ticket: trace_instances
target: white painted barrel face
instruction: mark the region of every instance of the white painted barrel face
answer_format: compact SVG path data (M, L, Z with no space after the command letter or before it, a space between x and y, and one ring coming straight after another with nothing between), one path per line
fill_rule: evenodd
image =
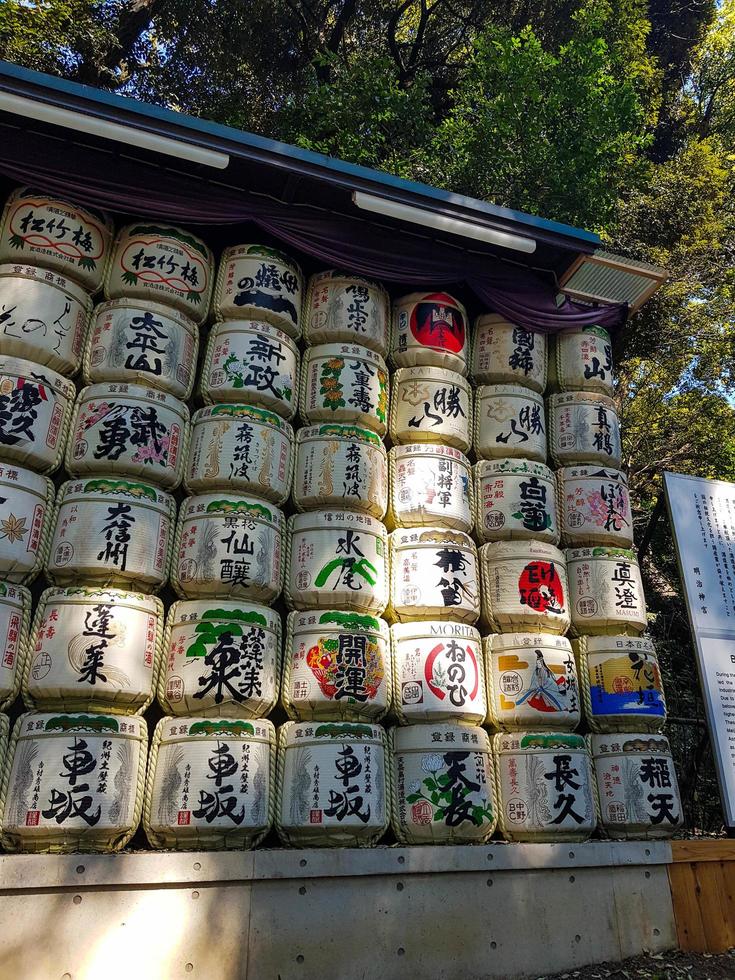
M549 386L551 390L568 391L587 391L612 396L613 392L613 371L612 348L610 336L602 327L593 325L587 327L559 330L553 337L553 351L549 360Z
M164 223L142 220L122 228L117 236L105 278L105 298L111 300L126 297L138 300L157 302L173 307L199 324L203 323L207 316L213 281L214 263L211 251L201 238L187 230Z
M283 583L284 565L283 543L285 522L281 509L253 497L226 492L196 495L186 499L180 510L172 570L172 585L180 597L191 599L218 597L270 604L280 595Z
M666 720L666 705L660 667L653 642L647 637L619 635L605 636L583 636L574 642L578 658L587 722L593 732L604 733L627 731L660 731Z
M390 359L396 368L424 366L446 369L466 375L469 352L469 333L466 309L456 298L444 292L417 292L399 298L393 303Z
M0 693L0 709L5 710L10 707L19 692L28 649L28 639L31 609L31 594L29 590L19 585L14 585L0 581ZM4 762L4 754L0 759L0 767ZM3 734L7 737L7 729Z
M193 320L171 307L158 303L127 298L122 298L99 304L94 310L84 357L84 379L87 384L106 382L139 384L161 390L181 400L189 399L193 388L199 343L198 326Z
M275 802L275 728L267 719L240 720L190 716L161 719L154 735L146 792L144 825L149 841L154 847L181 850L215 850L252 848L263 838L272 824Z
M532 539L558 545L560 536L555 476L546 465L528 460L506 458L479 461L474 468L475 512L476 535L483 542Z
M386 779L386 737L382 726L341 721L326 721L315 723L288 722L279 729L278 794L276 825L282 842L294 846L373 846L386 830L389 818Z
M475 401L473 445L478 458L487 459L521 458L545 464L547 457L547 431L543 399L532 390L516 385L484 385L476 389Z
M226 249L221 256L213 300L213 312L217 320L239 320L250 318L271 323L294 339L301 337L303 275L297 263L277 249L255 244L243 244Z
M46 558L53 521L54 486L49 479L23 467L0 461L0 579L12 584L30 584L38 574Z
M483 545L479 551L482 580L482 617L494 632L512 632L530 630L556 634L566 634L570 624L568 580L564 555L557 547L536 541L499 542Z
M385 357L388 350L390 315L390 299L385 289L378 283L372 280L346 274L336 270L329 270L310 277L304 311L304 339L308 345L335 343L358 343Z
M148 735L145 721L141 717L83 713L33 712L21 716L16 723L10 743L8 781L3 810L2 845L10 851L67 853L74 852L111 852L121 850L137 830L142 810Z
M633 543L633 523L627 477L621 470L592 466L572 466L559 469L558 474L562 540L566 546L608 546L630 548Z
M57 469L62 460L76 395L75 385L52 369L25 359L0 355L0 456L7 462L14 462L43 474L49 474Z
M557 468L584 464L616 469L620 467L622 451L619 418L612 398L592 392L581 391L556 394L550 396L547 402L549 429L549 454Z
M389 452L390 486L390 504L388 520L391 527L407 527L439 525L470 533L473 525L473 483L471 466L466 456L457 449L447 446L424 443L395 446Z
M118 477L145 480L169 490L177 488L183 477L190 425L189 409L183 401L156 389L132 384L101 383L86 387L79 394L66 453L66 469L73 477Z
M80 367L85 339L93 303L84 290L69 278L37 266L9 264L0 265L0 345L4 354L32 361L68 376L75 374Z
M368 515L346 510L321 510L292 516L288 523L288 564L284 593L289 609L305 610L336 607L347 611L380 615L388 603L388 589L387 537L384 525Z
M149 593L159 589L167 582L173 544L176 508L173 497L151 485L130 481L100 478L69 481L59 489L56 516L45 572L49 581L60 586L75 586L81 581L101 587L117 587Z
M252 719L265 717L274 707L278 698L281 656L281 619L278 613L263 604L218 598L180 601L173 604L168 613L158 694L165 711L171 714Z
M301 417L306 426L333 422L354 425L372 430L382 438L387 430L389 389L388 372L383 357L359 344L326 344L308 348L304 355L301 374L299 405Z
M479 631L472 626L441 619L396 624L391 627L391 644L393 667L394 689L393 708L401 724L432 723L444 722L483 725L487 714L484 669Z
M480 616L480 579L477 550L471 538L463 532L444 529L440 527L426 528L397 529L390 535L391 575L388 617L392 622L407 622L445 618L458 622L474 624Z
M364 428L334 423L325 423L300 429L296 437L296 458L292 497L295 508L299 511L317 510L326 507L342 508L364 512L381 521L387 509L389 478L388 460L384 445L376 433Z
M485 669L488 682L488 701L490 716L494 723L503 730L576 729L581 719L581 697L575 661L570 642L564 637L548 634L521 632L490 635L484 639Z
M481 843L490 837L496 826L493 766L489 737L483 729L474 725L438 724L418 724L392 729L390 739L393 771L392 824L399 841L406 844L446 844Z
M661 734L645 733L628 733L592 734L589 738L595 771L600 808L601 827L605 834L614 839L656 839L670 837L682 827L683 815L675 767L668 739Z
M545 334L511 323L498 314L483 314L475 320L472 343L470 372L476 385L512 384L528 388L540 394L544 394L547 377L547 340Z
M584 737L573 733L524 731L497 734L493 739L494 757L497 775L499 828L507 841L527 842L585 841L595 829L597 821L594 798L593 775L590 756Z
M282 699L289 717L298 721L337 719L352 721L376 721L382 718L389 708L391 697L391 658L387 625L383 620L369 615L335 610L311 610L289 613L285 648Z
M153 596L119 590L77 587L65 589L48 589L40 597L30 642L28 667L23 682L24 699L37 710L110 712L116 714L142 714L154 697L162 650L163 624L163 603Z
M185 486L190 493L204 493L216 490L249 493L281 506L290 495L294 458L294 434L290 424L274 413L262 408L247 405L221 404L206 407L195 412L192 421L192 434L186 465Z
M570 549L565 552L569 582L569 604L573 630L576 635L623 634L634 635L643 633L647 626L647 611L640 569L634 550L598 547L594 548Z
M0 263L23 262L49 270L61 277L67 277L92 294L99 289L110 257L113 229L112 219L103 212L84 208L75 203L45 195L29 187L20 187L11 194L5 206L0 224Z
M392 390L389 426L390 438L394 444L431 443L450 446L466 454L470 449L472 437L472 399L470 386L465 378L457 372L430 366L419 366L396 370L391 378Z
M297 346L288 334L266 321L253 319L239 319L219 322L212 325L201 375L200 387L203 399L208 404L225 402L246 403L273 411L289 421L293 419L297 409L300 356Z

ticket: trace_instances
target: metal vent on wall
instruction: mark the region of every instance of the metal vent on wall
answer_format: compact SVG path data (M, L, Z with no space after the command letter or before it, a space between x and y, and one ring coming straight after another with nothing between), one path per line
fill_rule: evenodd
M631 315L639 309L667 279L668 274L663 268L620 256L600 250L591 255L580 256L564 274L559 284L562 292L573 298L590 302L609 303L629 303Z

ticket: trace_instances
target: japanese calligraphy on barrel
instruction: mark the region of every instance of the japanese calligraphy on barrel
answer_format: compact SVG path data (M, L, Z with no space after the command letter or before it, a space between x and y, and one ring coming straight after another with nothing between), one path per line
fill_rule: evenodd
M250 493L279 505L283 504L290 494L294 459L294 436L290 424L267 409L247 405L221 404L206 407L195 412L192 421L192 437L186 466L185 485L189 493L201 493L216 490L228 490Z
M193 320L174 309L158 303L122 298L95 306L84 354L83 373L86 385L104 382L125 382L153 387L182 400L189 399L193 388L199 341L197 325Z
M523 632L490 635L483 640L488 691L489 714L494 724L504 730L513 729L575 729L581 720L581 700L575 662L570 642L565 638L557 635Z
M244 244L225 249L221 257L213 299L212 308L217 320L241 320L249 317L269 322L296 340L301 336L301 323L303 280L301 268L281 251L260 245Z
M567 573L564 555L557 547L541 542L533 541L511 542L486 543L479 549L482 589L482 618L494 632L510 632L530 630L562 635L567 632L570 624Z
M647 627L647 614L640 569L634 550L598 547L566 550L565 554L569 579L569 605L573 632L577 635L592 634L641 634Z
M491 837L496 825L493 764L488 736L482 728L466 725L434 723L393 728L389 734L392 788L392 825L399 842L406 844L447 844L480 843Z
M278 786L276 826L281 842L294 846L337 846L368 847L374 845L388 827L388 813L386 775L386 736L380 725L341 721L305 723L291 721L280 727L278 734Z
M472 401L470 387L466 379L458 373L435 367L413 367L397 369L392 378L392 392L389 427L391 441L400 444L427 442L446 445L468 453L472 437Z
M275 730L271 721L222 719L202 716L161 718L154 732L146 786L143 825L152 847L180 850L219 850L252 848L265 836L272 825L275 807Z
M385 715L391 703L391 672L388 628L384 621L369 615L332 609L295 612L289 614L284 656L284 670L282 690L283 705L290 718L299 721L322 720L377 721Z
M576 734L556 732L513 732L494 735L493 744L495 763L499 828L506 840L524 842L585 841L594 830L597 822L591 759L584 737Z
M469 346L469 334L466 310L460 302L449 294L441 292L429 293L416 292L399 298L393 303L390 351L391 362L397 368L425 366L451 370L462 375L466 375Z
M307 348L302 365L299 401L300 414L305 425L311 425L332 422L355 425L371 429L381 437L385 435L387 424L389 383L387 368L381 356L364 347L353 344L330 344Z
M488 459L521 458L542 463L547 461L547 435L543 399L535 392L517 385L486 385L477 388L475 398L473 445L478 458Z
M559 330L554 334L552 340L553 348L549 361L549 390L554 391L583 391L594 392L611 397L613 393L613 374L612 347L610 337L606 330L596 325Z
M132 837L139 824L142 811L147 749L147 728L143 718L98 714L32 713L20 715L11 736L3 782L2 809L2 845L6 851L69 853L74 852L109 852L121 850Z
M176 716L195 713L209 717L258 718L266 716L274 707L278 698L281 658L281 619L278 613L263 604L218 599L181 601L172 604L167 617L162 670L160 676L158 697L165 711Z
M309 281L304 310L304 339L308 345L335 343L358 343L385 357L388 350L390 314L390 300L386 291L378 282L346 274L335 270L329 270L312 276Z
M597 465L615 469L620 467L621 459L621 441L619 420L613 399L591 392L569 392L550 396L548 400L549 440L549 453L557 467L569 467L579 464Z
M41 595L32 627L27 665L23 680L23 695L28 707L39 710L109 712L117 714L142 714L155 695L161 656L163 629L163 605L157 597L113 589L78 588L48 589Z
M386 523L392 527L404 527L428 525L438 525L470 532L473 525L473 484L471 466L466 456L458 450L448 446L418 443L393 447L389 454L390 486L390 503Z
M559 524L554 475L545 464L521 459L507 458L491 460L481 460L474 466L475 500L475 527L478 538L484 542L531 539L548 542L555 545L559 543Z
M83 347L92 308L92 301L84 290L71 280L56 273L33 266L8 264L0 266L0 343L4 354L27 359L69 376L75 374L81 363Z
M627 477L621 470L589 466L575 466L559 469L558 475L562 538L564 544L568 546L606 546L631 547L633 543L633 523Z
M25 468L0 461L0 579L13 584L30 584L37 576L47 558L53 519L54 488L51 480Z
M20 689L28 648L29 631L31 608L31 593L25 587L0 581L0 709L5 710L13 703ZM0 769L4 757L0 754Z
M390 599L386 616L392 622L410 622L420 620L445 618L463 623L475 624L480 614L480 580L476 545L465 532L444 529L440 527L426 528L397 529L390 536Z
M511 323L498 314L483 314L475 320L472 344L470 372L476 385L510 384L528 388L540 394L544 393L547 377L547 342L545 334Z

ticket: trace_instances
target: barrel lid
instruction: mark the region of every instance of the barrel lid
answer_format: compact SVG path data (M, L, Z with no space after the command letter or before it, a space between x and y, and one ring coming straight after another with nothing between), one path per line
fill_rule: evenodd
M528 750L549 751L556 751L560 749L575 752L587 752L587 747L584 736L571 733L553 732L532 732L502 732L494 737L494 747L496 752L503 753Z
M591 405L601 405L609 411L617 412L616 407L612 398L606 395L593 391L571 391L551 394L547 398L547 402L550 409L560 408L570 404L587 403Z
M649 655L656 656L656 651L654 643L648 636L630 636L622 635L586 636L582 638L587 653L616 653L634 650L642 651Z
M175 322L192 335L196 334L198 329L195 322L177 309L162 304L130 297L122 297L117 299L106 301L95 306L93 313L94 318L98 319L110 312L121 310L136 310L142 313L150 313L157 317L163 318Z
M0 355L0 371L20 377L29 378L36 382L47 384L55 393L69 401L73 401L76 396L76 386L62 375L50 368L27 359L4 355Z
M665 736L659 734L645 733L626 733L615 734L593 734L589 736L591 749L593 757L609 755L632 754L662 754L671 755L671 749L669 741Z
M385 452L385 448L383 442L377 434L367 429L354 425L334 423L325 423L320 425L307 426L299 430L296 436L297 445L308 440L342 440L352 442L361 441L369 444Z
M557 340L565 341L571 339L576 339L581 335L595 335L605 339L610 340L610 336L609 332L599 325L593 324L583 326L576 326L564 329L555 334Z
M536 392L524 386L511 384L492 384L490 385L482 385L477 387L477 397L478 401L488 397L518 397L537 404L543 406L543 397Z
M393 548L416 547L450 544L476 553L476 545L470 536L464 532L440 527L417 527L413 528L401 528L394 531L388 536Z
M571 643L566 637L536 632L512 632L514 633L495 634L487 637L488 643L493 653L498 653L508 650L538 648L551 648L571 654L572 650Z
M362 284L381 293L387 300L388 296L387 292L383 285L378 281L367 277L359 276L336 269L331 269L316 273L309 278L309 287L328 281L336 283Z
M622 558L637 565L638 564L636 552L631 549L599 546L597 547L580 548L568 549L564 552L567 563L575 561L586 560L597 558L609 558L611 559Z
M429 443L411 443L409 444L393 446L389 452L389 456L396 460L405 457L430 457L451 458L468 469L472 467L466 455L459 450L452 447Z
M185 403L171 394L147 386L124 382L101 382L87 386L80 391L78 398L79 405L90 400L112 398L116 400L124 400L137 401L154 404L158 407L162 406L178 415L182 421L189 422L189 409Z
M81 205L66 197L55 194L49 194L35 187L28 185L23 185L14 189L8 198L6 206L16 202L25 197L36 199L42 199L52 204L61 204L68 208L75 210L79 214L104 224L110 233L113 228L112 217L103 210Z
M544 464L523 459L515 458L502 458L490 460L479 460L475 465L475 471L479 479L487 475L500 476L505 474L533 476L551 482L555 479L551 469Z
M191 740L200 741L204 740L237 739L244 741L258 741L271 745L275 744L275 728L272 722L266 719L243 720L201 716L180 717L163 717L158 724L161 744Z
M0 267L0 278L5 277L27 279L72 295L75 300L89 312L92 308L92 299L83 287L67 277L55 271L31 264L2 263Z
M446 305L450 304L466 314L464 305L456 298L450 294L442 291L416 291L394 299L393 305L395 309L405 306L428 301L440 301Z
M280 250L269 246L253 244L232 245L224 250L221 257L220 269L228 262L240 258L251 258L258 259L265 258L274 259L289 267L300 276L302 275L301 268L295 260Z
M486 563L508 559L527 560L541 560L552 561L563 566L565 565L565 557L563 552L553 545L538 541L531 540L527 541L505 541L493 542L482 545L480 549L480 556Z
M83 712L66 713L58 712L30 712L21 716L17 721L19 738L34 738L54 736L64 738L69 734L98 735L102 737L121 737L147 741L148 733L145 721L137 716L119 716L104 714L91 714Z
M461 388L470 394L470 385L467 378L457 372L444 368L433 366L414 366L399 368L393 372L391 380L395 390L399 384L420 380L434 382Z
M278 327L264 320L252 316L247 318L237 319L231 319L215 322L212 326L210 336L219 336L229 333L262 334L277 340L285 346L289 347L294 355L298 356L298 347L291 337Z
M382 536L385 534L385 527L382 522L367 514L343 509L327 509L306 512L292 515L289 519L289 529L293 534L310 530L339 530L344 527L349 527Z
M486 326L504 326L514 329L519 325L508 320L502 315L495 313L484 313L476 317L474 323L475 329ZM533 333L533 330L524 327L523 329Z
M377 353L361 345L350 342L340 343L336 342L308 347L304 354L304 363L314 360L334 358L369 361L371 363L387 371L383 357Z
M244 601L213 598L206 600L183 600L173 603L169 610L167 624L172 627L203 622L238 622L249 625L256 625L273 632L279 632L281 623L280 615L272 609L262 604Z
M163 507L167 510L175 513L175 507L174 498L168 493L149 484L131 480L104 478L96 478L87 480L72 480L62 484L58 492L58 505L69 502L70 498L92 499L97 496L110 497L114 498L119 497L148 504L156 504Z
M242 494L232 493L212 493L191 496L183 502L180 515L183 520L192 518L197 519L205 515L230 516L246 516L255 521L268 524L280 531L283 527L284 517L280 509L257 498Z
M392 639L396 642L410 641L417 639L428 638L434 640L445 637L465 639L479 643L481 638L478 629L471 625L445 620L422 620L416 622L398 623L391 626L390 631Z
M333 721L329 722L313 722L309 723L289 722L281 727L286 749L306 744L337 744L351 741L384 746L384 731L381 726L355 722Z
M290 613L288 619L289 628L295 633L306 632L312 632L316 629L332 630L340 632L370 632L379 634L386 641L388 637L388 626L382 619L368 614L335 610L310 610Z
M415 750L435 753L437 757L437 770L443 766L442 754L451 751L472 751L490 753L491 749L490 739L484 729L479 727L447 723L417 724L404 727L397 727L392 729L393 746L396 753Z
M22 586L8 583L0 581L0 604L9 605L19 608L27 608L30 612L31 604L31 595L30 590Z
M13 488L17 492L29 492L45 498L53 492L53 484L50 479L24 467L11 462L0 461L0 485ZM11 479L7 474L8 469L17 473L17 478Z
M163 603L158 597L137 592L111 588L71 587L67 588L50 588L45 590L39 598L39 607L51 605L93 603L142 606L152 615L163 617L164 611Z
M622 470L591 465L574 465L572 466L562 467L557 470L562 481L581 479L592 479L597 481L602 480L620 483L626 487L628 486L628 480L626 475Z
M264 408L243 404L227 403L203 407L194 412L191 423L195 426L199 423L218 418L249 419L254 422L277 429L288 437L289 442L293 442L293 428L289 423L274 413Z

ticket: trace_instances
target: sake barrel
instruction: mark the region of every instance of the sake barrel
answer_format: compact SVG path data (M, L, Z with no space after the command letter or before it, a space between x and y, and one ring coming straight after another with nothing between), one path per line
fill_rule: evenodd
M640 570L634 550L598 547L594 548L570 549L565 552L569 582L569 605L573 632L577 635L592 634L641 634L647 627L647 611Z
M599 803L600 826L605 836L615 839L658 839L670 837L682 826L683 816L677 778L669 741L664 736L650 733L613 734L593 734L588 737L594 765Z
M189 398L193 389L199 342L197 325L193 320L174 309L158 303L123 298L100 304L94 310L91 326L84 353L83 373L86 385L103 382L130 383L154 387L182 400Z
M155 694L161 659L164 618L163 605L158 598L134 592L77 587L64 589L50 588L41 595L32 628L27 666L23 681L23 696L29 708L50 711L81 711L122 714L141 714L150 704Z
M484 724L487 713L483 662L479 632L471 625L441 620L394 624L390 631L393 672L394 710L401 724L450 722L477 725Z
M2 801L2 846L8 851L64 853L81 852L112 852L121 850L134 835L142 814L148 735L143 718L84 713L32 712L20 716L15 725L9 747Z
M68 481L59 489L54 528L45 573L51 583L61 586L74 586L81 580L102 587L116 586L148 593L160 590L168 578L173 543L176 509L173 497L148 484L106 478Z
M472 403L471 390L467 380L458 373L435 367L412 367L398 369L393 376L389 428L391 442L400 444L427 443L444 444L466 453L470 450L472 427Z
M185 485L190 494L219 490L250 493L279 505L284 503L290 494L294 459L294 437L292 427L279 416L263 408L246 405L223 404L206 407L195 412L192 421L192 437L186 466Z
M473 446L478 458L490 459L521 458L542 463L547 461L547 434L543 399L532 390L516 385L484 385L476 389L474 415Z
M0 355L0 457L7 462L16 462L43 474L53 473L61 463L69 429L76 393L74 384L51 369L24 359Z
M328 270L312 276L309 281L304 311L304 339L308 345L336 343L358 343L385 357L388 349L390 316L390 300L386 291L378 282L346 274L336 270Z
M333 422L351 424L371 429L381 437L385 435L388 409L388 373L385 363L380 355L362 346L351 344L327 344L308 348L304 354L300 383L299 408L303 424L310 425Z
M291 719L299 721L324 720L377 721L385 715L391 703L391 664L388 629L384 621L370 615L336 610L310 610L289 613L285 648L282 693L283 706Z
M264 321L254 320L228 320L213 324L209 337L200 383L202 397L207 404L223 402L246 402L275 412L287 420L292 420L296 412L300 361L300 355L294 341L282 330Z
M364 512L380 520L386 512L389 482L387 455L383 444L377 434L365 428L334 423L325 423L300 429L296 437L296 457L293 487L293 503L298 512L328 507L344 508Z
M399 529L390 534L390 563L391 579L387 617L393 622L410 622L420 620L445 618L462 623L474 624L480 616L480 578L476 546L470 537L463 532L434 527Z
M481 460L474 466L475 500L475 527L478 538L484 542L534 539L556 545L559 541L559 518L554 475L546 465L528 460L507 458L491 460Z
M609 396L613 395L613 369L611 340L607 331L596 325L559 330L553 337L553 349L549 361L549 386L552 391L569 391L578 390L594 392Z
M179 487L183 476L190 429L189 411L185 403L164 392L138 385L102 383L84 388L79 394L66 451L65 466L72 477L109 476L146 480L169 490Z
M547 377L547 342L544 334L510 322L498 314L484 314L475 319L472 346L470 372L476 385L510 384L528 388L540 394L544 393Z
M284 597L290 610L337 608L347 611L379 615L386 607L388 599L387 537L384 524L366 514L337 509L317 511L293 515L288 522L287 544L288 552Z
M275 728L269 720L235 720L196 716L161 719L154 732L146 786L143 825L152 847L180 850L252 849L268 833L273 821L275 806Z
M455 297L443 292L415 292L397 299L393 304L390 355L392 364L397 368L427 366L455 371L462 375L466 375L469 350L468 322L465 308Z
M437 525L470 532L473 525L473 484L471 466L466 456L458 450L448 446L417 443L392 447L389 454L390 501L387 523L393 527L407 527L427 525Z
M46 559L53 523L54 488L51 480L25 468L0 461L0 579L13 584L30 584L37 576Z
M269 322L295 339L300 338L303 279L300 267L281 251L265 246L244 244L225 249L221 257L212 305L216 320L238 320L249 317Z
M273 505L246 495L220 492L189 497L182 503L177 529L171 578L172 585L180 597L194 599L215 597L242 599L269 604L279 596L282 588L284 571L283 552L284 518L282 512Z
M79 368L93 302L82 288L71 280L54 272L34 266L8 264L0 266L0 342L4 354L30 360L66 375L74 375Z
M557 467L566 467L578 464L598 465L608 468L619 468L621 461L621 443L619 419L612 399L592 392L570 392L551 395L548 400L549 440L549 454Z
M557 547L541 542L497 542L484 545L479 549L482 593L482 616L494 632L515 632L522 629L562 635L567 632L570 624L567 571L564 555Z
M573 642L578 659L579 672L587 722L592 732L648 731L657 732L664 726L666 718L666 705L659 663L653 643L648 637L615 635L611 636L583 636Z
M388 736L392 768L391 820L395 835L402 844L457 844L482 843L492 835L496 825L493 782L493 767L489 738L483 729L478 727L435 723L393 728Z
M12 705L19 691L27 654L31 607L31 593L25 587L0 581L0 709L5 710ZM0 770L4 761L4 755L0 755ZM3 734L7 736L7 729Z
M74 281L91 294L100 288L110 254L114 228L111 218L103 212L84 208L67 200L48 196L29 187L20 187L11 194L4 208L0 230L0 263L12 263L21 259Z
M631 547L633 543L633 523L627 478L622 471L591 466L563 467L558 472L558 484L560 503L562 541L569 546L606 546Z
M188 231L168 224L142 220L124 227L118 233L105 277L105 298L111 300L126 297L137 300L158 302L176 309L199 324L203 323L207 316L213 280L214 263L211 251L199 237Z
M263 605L234 600L215 599L176 602L169 608L164 645L164 656L158 695L165 712L175 715L198 715L248 719L265 717L273 708L278 698L281 660L281 619L278 613Z
M508 633L488 636L483 640L488 691L489 714L494 724L504 730L513 729L575 729L581 720L581 701L576 666L570 642L565 637L536 633Z
M576 734L556 732L513 732L497 734L493 739L499 828L506 840L520 842L584 841L589 838L597 824L591 761L584 737Z
M384 731L379 725L341 721L304 723L290 721L280 727L278 734L278 778L276 826L281 841L290 846L367 847L374 845L387 829L389 819L386 782L386 739Z

